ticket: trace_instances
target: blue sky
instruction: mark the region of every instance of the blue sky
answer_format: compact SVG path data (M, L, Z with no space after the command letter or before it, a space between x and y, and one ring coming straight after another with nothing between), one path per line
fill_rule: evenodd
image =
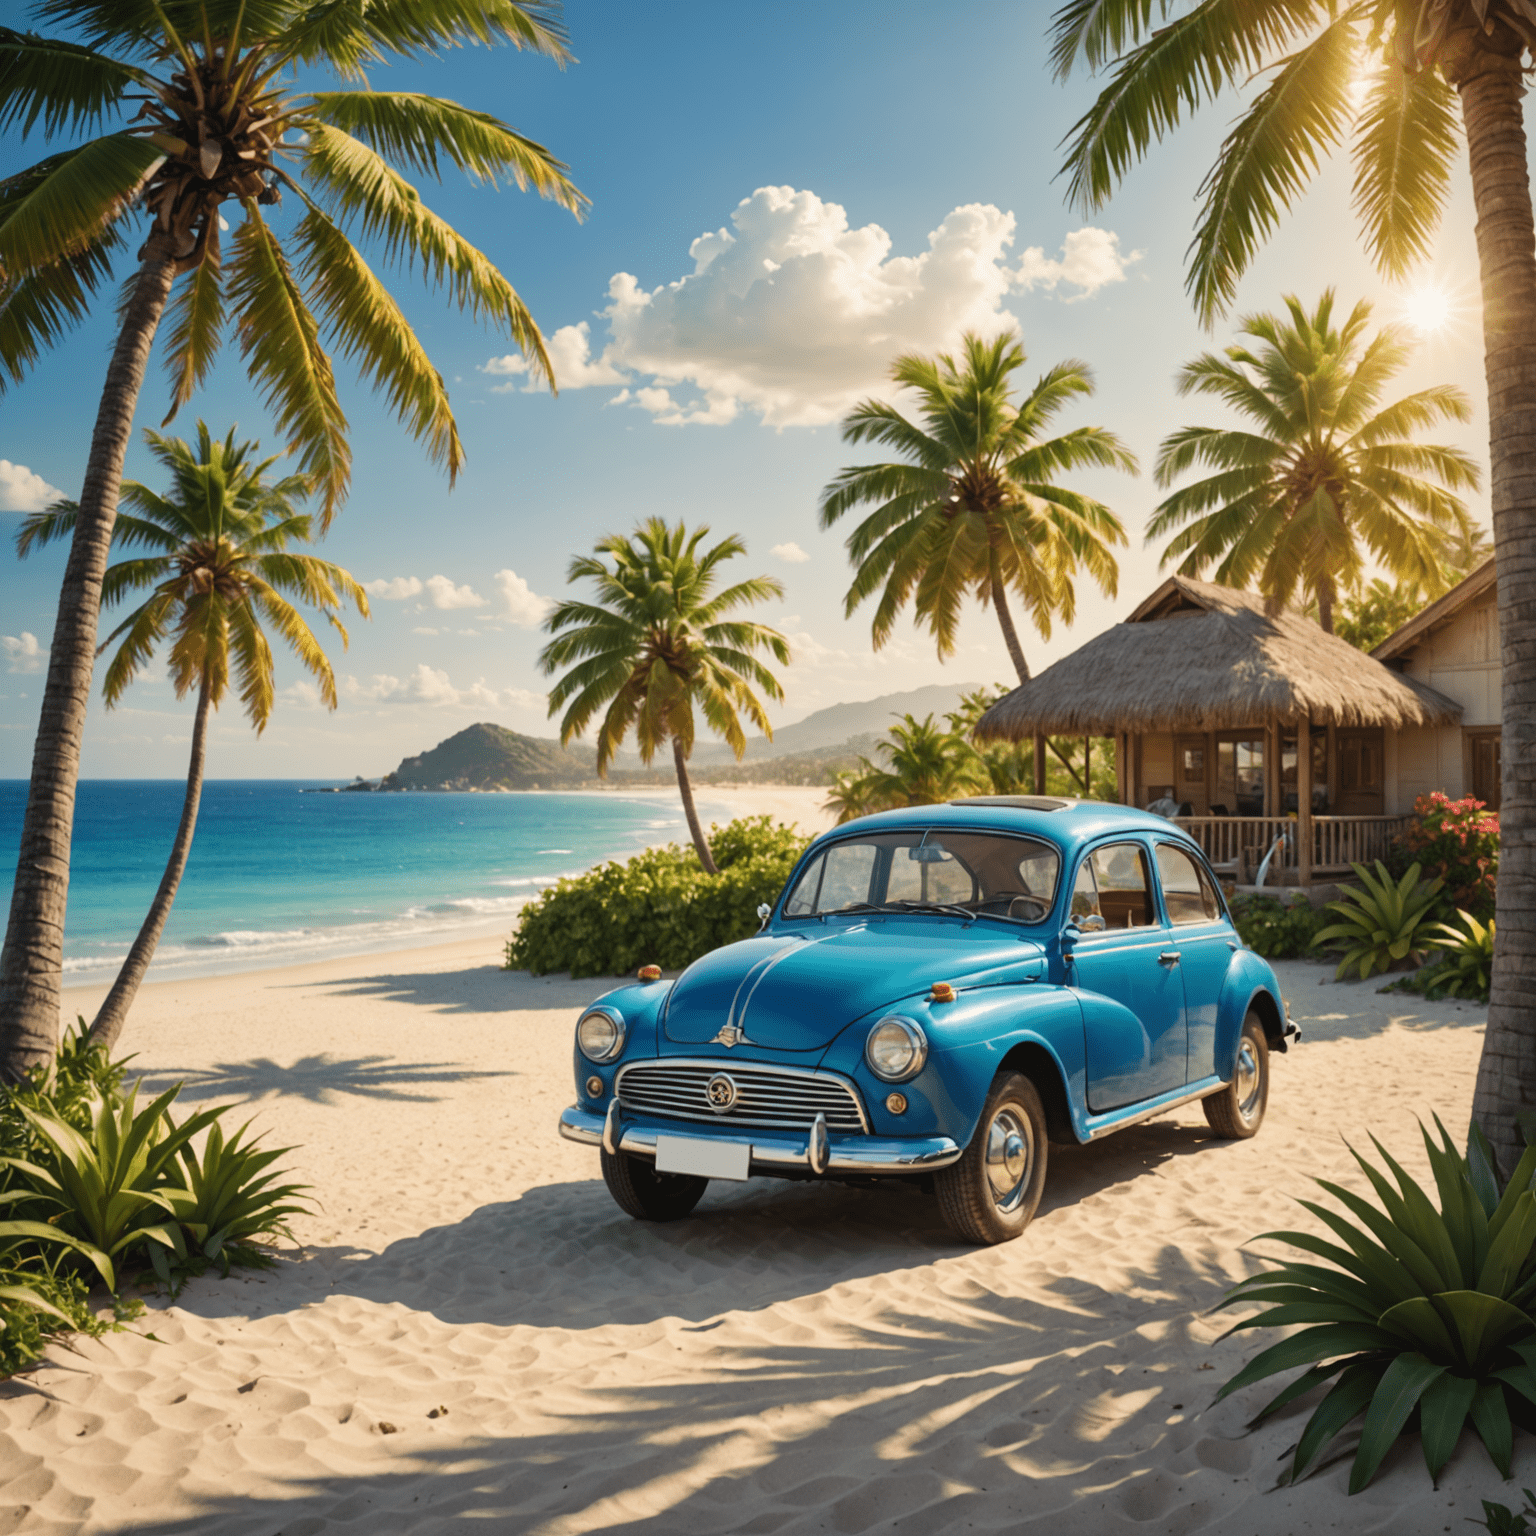
M562 72L543 58L481 49L374 73L375 84L439 93L497 114L564 157L593 207L585 223L531 196L446 182L423 195L498 263L522 294L563 362L561 396L527 392L508 345L405 276L392 284L451 387L469 462L454 491L374 399L340 371L353 432L354 487L325 551L377 590L372 622L354 624L350 651L334 655L342 707L328 714L283 666L279 707L259 741L228 704L211 737L214 776L374 776L477 719L549 735L535 659L543 604L562 595L570 556L654 513L744 535L750 551L739 570L779 575L787 598L759 613L795 637L782 722L831 704L939 681L1005 680L1008 662L990 613L969 615L958 655L940 664L929 638L904 624L882 652L870 650L868 608L845 620L843 534L817 530L818 489L862 451L842 446L835 422L850 400L879 387L889 354L951 343L965 324L1018 325L1035 371L1071 355L1093 366L1099 394L1062 420L1115 429L1149 466L1164 433L1215 412L1173 395L1175 369L1231 331L1201 332L1182 289L1198 184L1236 105L1223 100L1148 158L1106 209L1086 217L1065 206L1057 145L1094 93L1091 79L1055 85L1046 64L1047 4L966 0L941 8L895 0L735 5L570 0L566 14L577 62ZM47 485L77 495L111 333L104 311L0 403L0 635L0 777L26 775L63 554L9 555L17 513ZM1247 275L1235 311L1278 307L1282 292L1373 298L1383 319L1403 308L1361 255L1349 209L1349 165L1332 165ZM1444 435L1487 458L1471 200L1461 172L1433 262L1413 279L1454 296L1454 322L1426 338L1401 388L1453 380L1474 398L1476 421ZM110 714L93 705L83 754L86 775L159 777L183 773L190 714L155 670ZM1118 598L1080 584L1076 626L1025 641L1037 669L1122 615L1160 579L1140 532L1158 497L1147 473L1082 477L1128 526ZM232 349L176 427L189 432L197 416L279 447ZM157 368L141 398L138 425L159 425L167 388ZM43 149L0 137L6 167L29 164ZM127 471L153 480L153 464L136 444Z

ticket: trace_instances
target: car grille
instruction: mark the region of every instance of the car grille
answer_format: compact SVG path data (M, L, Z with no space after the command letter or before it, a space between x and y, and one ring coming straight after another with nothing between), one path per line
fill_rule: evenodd
M861 1103L852 1086L842 1079L826 1074L716 1061L640 1063L622 1070L616 1090L623 1108L657 1116L762 1128L809 1130L818 1112L825 1115L829 1133L855 1134L868 1131ZM724 1073L735 1084L736 1100L726 1113L712 1110L706 1089L711 1080Z

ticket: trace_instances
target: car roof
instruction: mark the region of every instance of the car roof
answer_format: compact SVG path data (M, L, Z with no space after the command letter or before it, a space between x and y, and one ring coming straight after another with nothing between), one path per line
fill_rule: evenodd
M997 830L1041 836L1068 850L1108 833L1151 832L1189 843L1188 836L1171 821L1145 810L1115 803L1053 796L983 796L879 812L853 820L823 834L823 838L855 832L901 831L916 826Z

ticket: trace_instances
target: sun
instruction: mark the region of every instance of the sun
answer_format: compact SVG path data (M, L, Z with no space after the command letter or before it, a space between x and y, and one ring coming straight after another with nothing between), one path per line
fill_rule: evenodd
M1402 302L1403 319L1423 336L1441 331L1448 325L1452 317L1453 307L1450 297L1442 288L1430 285L1420 285L1404 295Z

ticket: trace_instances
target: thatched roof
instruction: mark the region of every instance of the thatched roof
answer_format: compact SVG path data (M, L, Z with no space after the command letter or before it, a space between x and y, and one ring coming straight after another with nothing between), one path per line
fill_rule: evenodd
M1005 697L983 714L976 733L983 738L1023 740L1034 733L1092 735L1150 731L1226 729L1272 722L1294 723L1306 714L1314 724L1407 726L1456 723L1462 707L1433 689L1380 663L1295 612L1266 613L1261 597L1176 575L1168 580L1129 616Z

